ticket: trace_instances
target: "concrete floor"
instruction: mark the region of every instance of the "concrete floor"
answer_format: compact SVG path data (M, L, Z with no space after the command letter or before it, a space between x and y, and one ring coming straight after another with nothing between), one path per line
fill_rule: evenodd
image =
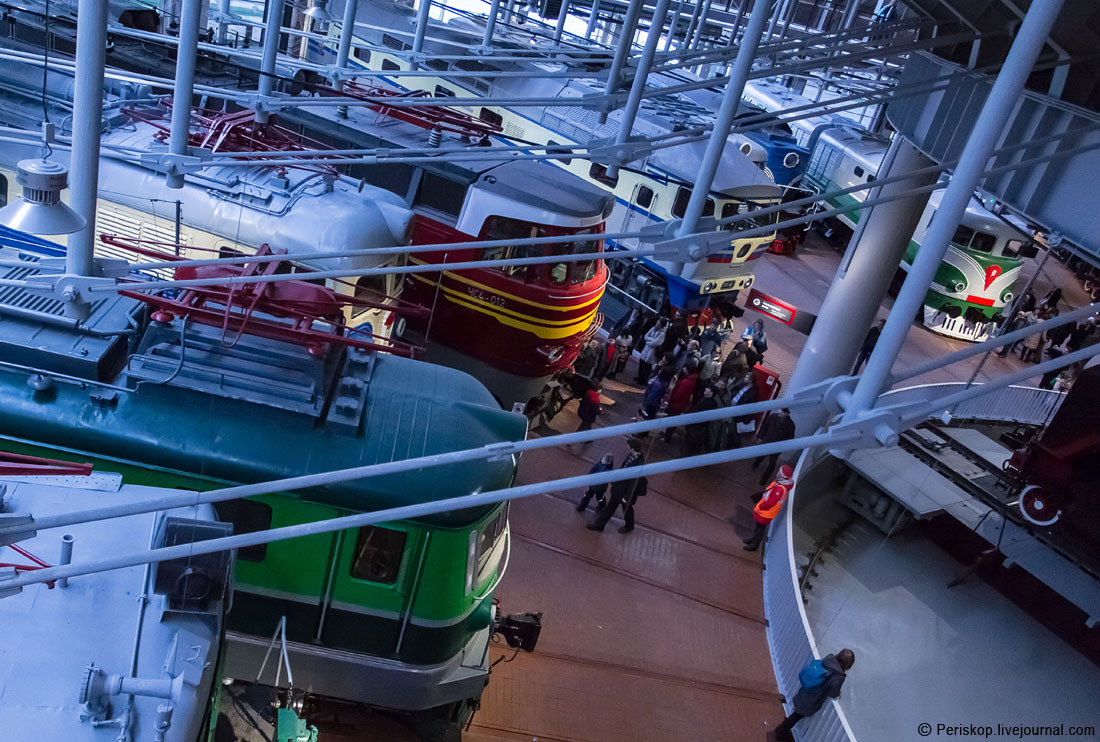
M841 694L844 710L859 741L918 740L917 724L1038 725L1091 725L1100 731L1100 709L1096 703L1100 669L977 577L948 590L946 584L964 571L962 566L921 535L906 531L887 540L883 534L861 520L847 529L811 579L812 589L805 592L807 613L822 652L850 646L858 657ZM810 511L816 517L796 519L797 527L808 524L816 531L828 518ZM795 542L808 545L810 538L802 528ZM1049 735L1027 736L1027 740L1066 739ZM1069 738L1098 740L1098 734Z

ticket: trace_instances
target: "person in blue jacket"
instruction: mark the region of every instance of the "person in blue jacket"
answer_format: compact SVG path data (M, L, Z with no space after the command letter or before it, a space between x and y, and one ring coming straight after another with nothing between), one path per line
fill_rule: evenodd
M812 660L805 665L799 673L800 687L793 701L793 710L775 730L775 740L782 742L793 742L792 729L802 719L813 715L822 707L829 698L838 698L847 673L854 663L854 652L846 647L835 654L830 654L819 660Z
M576 507L576 512L584 512L587 508L591 500L595 498L597 505L597 509L603 508L606 503L604 496L608 487L608 483L590 485ZM601 458L590 470L588 474L595 474L607 471L614 468L614 459L612 454L606 453Z

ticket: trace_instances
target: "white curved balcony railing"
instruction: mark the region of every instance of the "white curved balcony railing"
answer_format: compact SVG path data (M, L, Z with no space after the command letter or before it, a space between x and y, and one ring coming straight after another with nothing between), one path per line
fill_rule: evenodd
M796 468L795 479L798 484L789 495L786 505L770 530L764 556L764 604L770 653L779 690L787 699L786 710L790 712L791 702L799 687L798 673L808 659L819 655L800 594L794 547L792 514L798 492L813 496L813 478L802 479L815 464L814 451L803 451ZM992 421L1040 425L1049 421L1064 397L1063 393L1023 386L1009 386L958 404L950 412L954 420ZM831 700L816 714L796 726L795 737L801 742L855 742L856 738L839 702ZM943 383L904 388L888 392L880 397L879 407L931 401L966 387L964 383Z
M1062 392L1023 386L1010 386L995 390L987 394L967 400L944 410L950 412L953 420L991 421L1021 424L1041 425L1049 421L1065 396ZM880 396L878 407L912 403L929 402L965 388L966 383L957 382L923 385L892 390Z

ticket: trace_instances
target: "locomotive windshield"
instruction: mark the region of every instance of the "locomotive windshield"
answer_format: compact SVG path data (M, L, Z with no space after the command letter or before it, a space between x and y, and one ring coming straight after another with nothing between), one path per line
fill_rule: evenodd
M521 239L569 235L598 235L602 230L602 224L595 227L581 228L568 228L539 224L502 216L490 216L485 222L479 239L486 240L498 240ZM499 269L510 276L523 276L525 281L541 281L560 286L567 283L578 284L593 279L599 270L596 259L574 263L564 262L549 265L505 266ZM575 241L550 245L507 245L484 248L482 256L483 260L501 260L552 255L565 255L595 252L600 250L600 239L586 239L582 238Z
M742 231L759 227L773 225L777 223L779 216L778 211L761 217L749 216L725 226L731 231ZM759 208L763 208L768 205L751 201L740 201L736 200L725 202L722 207L721 214L722 219L730 218L739 214L745 214Z

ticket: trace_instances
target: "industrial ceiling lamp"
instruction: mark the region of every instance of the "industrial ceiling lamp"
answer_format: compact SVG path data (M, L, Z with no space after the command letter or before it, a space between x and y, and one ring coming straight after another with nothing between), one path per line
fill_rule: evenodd
M329 23L333 21L333 17L327 9L328 0L314 0L310 7L304 11L304 15L316 22L321 23Z
M17 164L17 181L23 188L22 197L0 209L0 225L36 235L57 235L78 232L86 225L86 220L61 201L61 191L68 187L68 169L58 163L43 159L25 159Z

